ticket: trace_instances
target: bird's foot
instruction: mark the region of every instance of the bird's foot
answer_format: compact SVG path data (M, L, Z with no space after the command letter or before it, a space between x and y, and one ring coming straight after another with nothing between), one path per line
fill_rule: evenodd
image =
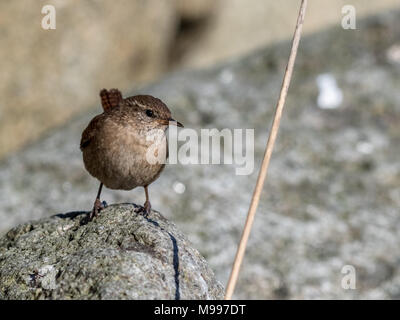
M107 203L105 201L101 202L100 199L96 199L94 206L92 210L88 216L88 221L90 221L95 217L97 217L101 210L107 207Z
M144 204L144 216L147 217L148 217L149 213L150 215L151 209L151 205L149 201L146 201Z
M151 211L151 205L149 201L146 201L144 204L144 206L140 206L137 208L135 210L136 213L140 213L146 218L147 218Z

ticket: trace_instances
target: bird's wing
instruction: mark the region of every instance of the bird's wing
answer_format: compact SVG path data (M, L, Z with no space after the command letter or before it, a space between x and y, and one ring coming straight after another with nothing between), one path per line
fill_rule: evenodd
M83 151L93 140L95 138L96 132L98 128L104 117L104 114L100 114L93 118L85 130L83 131L81 139L80 146L81 151Z
M121 92L117 89L112 89L108 90L104 89L100 91L100 95L102 106L105 112L108 112L119 105L123 100ZM80 149L82 150L89 145L94 138L98 127L100 122L102 122L103 118L103 114L101 114L92 119L92 120L82 134L80 145Z

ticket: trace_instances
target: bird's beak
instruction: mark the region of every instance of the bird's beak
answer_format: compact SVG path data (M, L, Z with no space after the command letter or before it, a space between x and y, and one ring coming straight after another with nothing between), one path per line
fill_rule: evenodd
M160 123L166 125L176 125L178 127L184 127L181 123L171 118L170 118L166 120L160 120Z
M172 124L177 126L178 127L182 127L183 128L184 127L183 124L178 121L174 120L175 119L170 119L170 122L172 122Z

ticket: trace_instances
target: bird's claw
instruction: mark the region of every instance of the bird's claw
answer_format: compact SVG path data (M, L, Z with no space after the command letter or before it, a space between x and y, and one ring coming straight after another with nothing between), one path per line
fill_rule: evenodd
M137 213L141 213L143 216L143 217L147 218L151 211L151 205L149 201L146 201L144 204L144 206L140 206L134 210L136 214Z
M100 199L96 199L94 206L88 217L88 221L92 221L93 218L98 216L101 210L107 207L108 206L106 202L105 201L101 202Z

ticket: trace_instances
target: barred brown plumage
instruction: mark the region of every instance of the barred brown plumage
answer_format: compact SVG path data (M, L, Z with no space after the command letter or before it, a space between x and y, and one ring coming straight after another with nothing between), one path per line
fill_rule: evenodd
M158 178L165 166L165 162L150 163L146 157L150 146L166 160L167 154L167 144L165 132L169 124L182 125L171 118L171 112L161 100L149 95L138 95L123 99L121 92L117 89L108 90L104 89L100 92L101 101L104 112L94 117L82 134L80 148L83 154L83 159L85 167L89 173L100 181L100 185L93 209L88 217L90 221L102 208L100 197L103 184L111 189L131 190L139 186L145 187L146 202L140 210L146 215L150 212L151 208L148 192L148 185ZM157 135L156 139L147 139L150 134Z

